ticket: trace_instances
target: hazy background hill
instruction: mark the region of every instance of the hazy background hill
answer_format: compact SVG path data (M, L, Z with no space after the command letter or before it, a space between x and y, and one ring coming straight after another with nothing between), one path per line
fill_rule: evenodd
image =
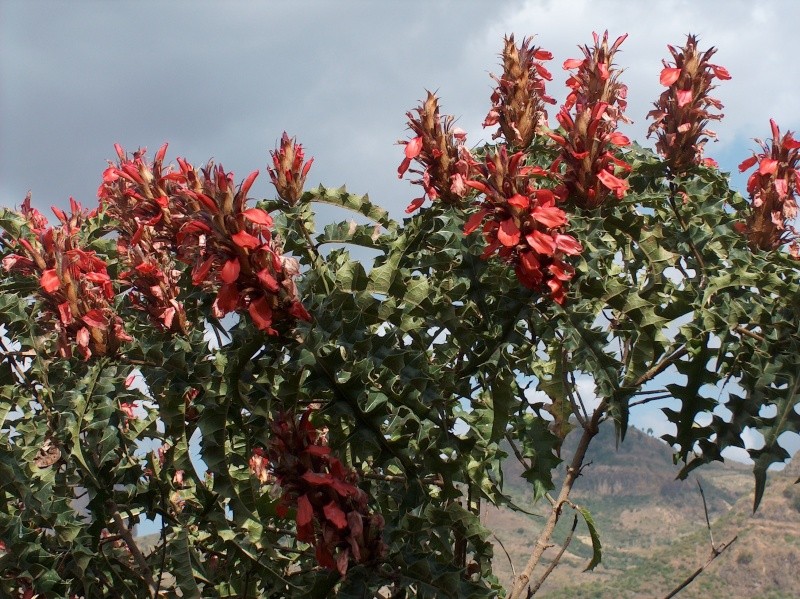
M679 468L673 464L671 450L665 443L631 427L623 444L615 448L613 425L606 424L591 445L583 474L577 481L572 497L574 502L589 509L600 532L603 549L603 562L594 572L582 573L591 556L591 541L582 521L561 563L536 596L546 598L663 597L710 557L711 549L701 498L696 480L700 480L707 500L716 546L727 542L738 534L738 540L681 594L681 598L788 598L800 595L800 485L793 485L800 474L800 464L792 464L783 472L771 472L767 490L758 513L752 515L753 481L750 467L734 462L704 466L684 481L675 480ZM509 553L515 567L523 567L544 519L500 509L485 509L485 520ZM533 506L520 478L521 467L512 455L506 462L506 489L533 512L546 513L546 501ZM499 576L506 581L511 577L509 560L498 545L494 562ZM560 546L573 520L567 509L554 540ZM577 439L566 439L563 455L568 458ZM534 572L534 580L545 571L547 561ZM552 559L558 546L544 554Z

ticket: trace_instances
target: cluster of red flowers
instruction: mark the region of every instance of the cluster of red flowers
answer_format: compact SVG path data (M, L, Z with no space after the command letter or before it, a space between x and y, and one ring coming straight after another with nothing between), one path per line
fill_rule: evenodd
M422 170L412 168L410 172L421 175L421 178L411 182L423 186L424 193L421 197L414 199L406 209L406 213L411 213L422 205L426 196L432 200L438 200L451 205L460 205L468 190L466 186L470 160L469 151L465 148L466 132L453 126L454 120L450 115L440 116L438 100L433 93L429 92L425 102L415 109L416 117L411 111L407 113L409 127L415 135L414 139L399 142L405 145L405 157L398 169L398 176L402 177L409 168L411 161L415 160L422 166Z
M715 86L711 84L715 77L721 80L732 79L725 67L710 63L710 59L717 50L713 47L703 53L698 49L696 36L689 35L684 47L678 49L668 46L675 63L665 62L660 77L661 84L667 87L655 104L655 108L647 116L655 120L649 128L648 135L656 134L656 148L664 158L672 174L681 175L694 165L716 166L716 162L709 158L703 159L703 148L709 139L715 137L714 132L706 128L709 120L721 120L722 113L711 113L710 108L720 110L723 104L708 95Z
M484 259L496 252L501 259L513 265L519 281L529 289L547 288L553 300L562 305L565 300L564 284L574 276L574 269L561 259L566 255L578 255L583 248L575 238L561 232L567 221L566 213L556 206L558 190L547 189L536 184L536 179L546 179L552 174L542 169L524 165L525 154L521 151L509 156L504 146L497 151L487 154L484 164L474 164L475 178L467 182L468 186L481 192L483 196L479 211L472 215L465 226L465 234L471 233L483 223L482 232L488 244L483 254Z
M357 486L358 474L344 466L327 445L324 433L311 422L312 411L308 409L298 418L291 414L281 414L272 424L272 438L267 451L256 449L250 461L251 470L263 483L272 478L283 492L276 510L279 517L285 518L290 508L296 508L297 540L315 545L317 561L321 566L337 571L344 577L351 559L360 564L381 557L385 552L385 546L380 538L384 523L382 515L369 512L367 494Z
M528 148L547 120L547 114L544 103L555 104L556 100L546 95L545 82L552 80L552 75L544 66L542 62L553 58L552 53L532 45L532 38L525 38L519 47L515 44L513 35L504 39L504 48L501 54L503 65L503 74L499 77L491 75L498 84L491 97L492 106L483 124L484 127L499 125L498 131L492 137L496 139L502 135L509 146L523 150Z
M585 58L566 60L563 66L565 70L578 69L566 82L571 91L556 118L565 131L564 135L550 133L551 138L562 148L561 157L565 165L563 180L572 201L579 207L592 209L602 204L613 194L617 198L623 198L628 189L628 183L620 176L632 167L614 155L615 148L629 145L629 138L616 131L619 121L630 122L623 114L626 107L627 87L618 81L619 70L614 67L612 59L627 35L620 36L609 48L607 31L601 40L597 34L593 34L594 46L581 48Z
M798 208L795 193L800 194L800 173L797 168L800 161L800 141L794 139L791 131L782 136L775 121L771 120L772 139L768 143L760 142L763 152L753 155L738 166L741 173L757 165L757 169L750 175L747 184L747 190L751 200L751 211L742 229L746 234L752 247L767 251L777 249L786 242L793 242L790 250L796 258L799 253L796 240L799 235L788 222L797 216Z
M246 208L247 194L259 172L253 172L238 187L234 186L232 173L210 163L199 172L185 160L178 159L178 170L163 167L166 145L159 150L154 161L148 164L142 151L130 157L118 146L119 163L106 169L99 193L101 202L118 223L120 252L130 267L125 276L131 281L138 303L143 306L167 329L182 329L185 325L182 306L177 302L179 272L172 263L172 255L192 266L192 284L217 289L213 309L214 315L219 318L232 311L248 312L257 328L276 335L273 324L283 321L311 318L298 300L294 279L299 273L299 264L293 259L281 254L281 247L271 234L272 217L260 208Z
M105 262L92 250L86 249L85 242L79 235L82 223L89 217L71 197L71 214L67 215L58 208L51 208L61 223L55 227L48 226L47 219L31 205L29 194L21 206L21 214L27 219L30 236L7 242L19 246L21 253L7 255L2 262L3 268L8 271L39 278L39 295L43 301L42 321L52 323L58 337L58 351L61 356L71 357L74 349L86 360L92 355L103 356L114 355L123 343L131 340L113 306L115 292Z

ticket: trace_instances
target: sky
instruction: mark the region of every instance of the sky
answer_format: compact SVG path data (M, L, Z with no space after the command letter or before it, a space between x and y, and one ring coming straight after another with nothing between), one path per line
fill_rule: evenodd
M405 115L431 90L439 94L443 112L455 115L471 146L491 139L480 125L485 117L504 35L535 36L536 44L554 53L548 92L560 101L565 97L563 60L581 56L578 46L591 43L591 32L608 30L611 39L629 33L616 58L629 89L627 115L635 122L622 130L646 146L647 114L661 90L658 80L668 44L681 45L689 33L700 36L701 48L718 47L714 62L727 67L733 78L720 84L714 95L723 101L725 118L714 126L720 140L706 148L725 171L734 172L734 186L744 186L736 167L756 146L752 138L768 136L771 117L785 130L800 130L798 99L800 68L793 45L800 16L800 3L793 1L675 0L656 3L631 0L429 1L380 2L364 0L267 2L29 1L0 0L0 206L18 206L30 189L36 207L65 206L70 196L87 205L94 205L101 175L118 142L129 150L147 146L151 155L163 142L169 142L168 160L180 156L198 165L212 158L241 180L254 169L262 172L251 192L256 198L274 195L264 166L284 130L299 140L315 160L307 185L347 186L352 192L365 193L399 219L418 189L397 178L396 169L403 155L397 140L408 138ZM632 424L662 434L667 431L656 407L636 414Z

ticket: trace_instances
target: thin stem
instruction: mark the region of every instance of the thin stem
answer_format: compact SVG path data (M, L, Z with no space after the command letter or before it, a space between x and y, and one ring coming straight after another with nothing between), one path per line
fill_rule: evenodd
M671 354L649 369L636 380L631 387L635 388L639 387L659 374L672 364L688 353L688 349L683 344Z
M642 405L652 402L670 398L674 396L670 393L661 393L663 394L651 396L637 401L630 403L628 407L631 408Z
M539 589L555 568L557 566L570 543L572 539L578 523L578 517L576 513L573 519L573 523L570 531L558 554L554 558L551 563L543 574L530 590L528 595L534 596Z
M727 543L722 545L718 550L712 552L711 557L701 566L696 570L679 585L663 598L666 599L670 599L675 596L692 582L716 559L738 539L738 535L737 535Z
M121 517L118 507L113 500L108 500L105 505L110 512L119 536L124 540L133 558L141 570L140 575L145 581L150 592L150 597L155 598L158 593L158 587L153 579L151 570L144 556L135 541L133 536Z
M586 424L571 463L568 468L558 496L554 502L544 527L537 540L532 553L523 571L515 577L509 599L520 599L528 588L533 571L541 559L544 552L550 545L550 540L561 515L563 505L567 503L573 486L580 473L590 442L599 433L599 424L607 409L608 403L605 398L595 410L590 421Z
M742 335L744 335L759 341L763 343L767 341L763 336L756 333L742 326L736 326L734 331Z

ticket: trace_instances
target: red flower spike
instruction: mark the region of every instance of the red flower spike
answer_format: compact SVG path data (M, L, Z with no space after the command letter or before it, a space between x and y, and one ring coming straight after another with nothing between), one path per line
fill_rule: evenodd
M125 331L120 318L115 312L111 303L116 294L107 270L107 264L91 250L83 246L84 241L80 236L84 223L89 217L74 198L70 198L70 214L55 208L54 212L61 223L51 229L41 214L30 206L30 196L26 196L19 212L28 220L28 237L19 238L19 245L28 256L8 255L3 260L3 268L27 276L36 277L39 283L42 307L37 319L47 328L54 330L57 338L57 352L64 357L72 356L75 349L85 360L93 356L114 356L122 344L131 339Z
M163 146L152 163L145 161L145 151L137 151L131 159L120 149L120 163L105 172L99 192L101 204L117 224L118 245L135 306L148 312L154 324L174 332L188 332L189 323L178 297L182 270L176 260L191 267L192 283L216 295L212 311L219 317L234 310L256 313L264 331L275 335L277 324L282 332L297 320L297 289L293 280L299 273L292 260L282 256L282 249L272 235L273 218L261 208L246 208L247 196L259 172L253 170L237 188L232 173L210 162L199 170L182 158L177 158L178 169L163 166L167 148ZM302 193L302 180L311 163L303 162L303 148L284 134L280 148L272 154L276 169L269 169L271 178L287 202L295 202ZM267 320L264 306L272 306L272 316Z
M748 177L747 188L751 202L745 223L738 223L737 230L746 236L752 248L768 251L776 250L786 243L791 243L790 253L795 254L798 234L790 223L798 215L798 208L796 194L800 193L800 178L797 171L800 166L800 145L795 141L790 131L781 137L779 128L775 121L770 120L772 139L765 143L761 142L762 152L743 161L738 167L741 172L747 171L757 164L758 168Z
M302 196L305 179L313 162L313 158L304 163L305 153L302 145L297 143L295 138L290 138L284 131L278 148L270 152L273 162L273 167L268 168L270 178L280 198L290 206L296 205Z
M483 196L479 203L479 209L465 222L464 233L469 234L481 227L487 245L481 257L487 259L496 253L499 258L512 266L521 284L531 289L543 291L564 301L563 284L555 296L547 282L553 278L570 280L575 272L561 260L566 255L579 253L582 248L573 237L560 233L561 228L567 225L567 217L563 210L555 206L556 198L561 196L561 190L539 187L544 183L557 181L555 175L540 168L532 168L524 164L525 155L521 151L509 156L504 146L497 151L486 155L483 164L474 163L470 187L481 191ZM552 264L558 265L550 270Z
M345 575L351 561L362 563L382 557L386 549L380 538L384 524L382 516L368 512L368 496L356 486L358 478L357 472L345 467L326 444L326 434L311 421L309 408L298 418L290 414L280 414L271 424L272 435L267 454L254 452L252 461L258 459L257 466L268 467L269 473L257 473L251 466L254 476L262 476L264 480L274 479L282 491L282 495L276 506L276 516L286 518L290 506L296 506L297 536L299 540L313 544L319 565Z
M618 81L619 70L615 68L613 61L616 52L626 36L620 36L609 48L607 31L602 38L593 33L594 47L581 47L585 58L569 60L563 64L566 70L578 69L576 73L568 78L567 85L571 90L557 117L565 134L550 136L561 148L560 160L565 166L563 182L569 197L577 206L588 209L596 208L612 197L622 198L627 190L627 185L616 172L617 167L622 167L623 171L629 170L628 164L612 155L613 146L627 146L630 142L627 136L615 131L619 121L630 122L625 116L627 87Z
M404 145L404 158L398 168L398 175L401 179L407 171L421 176L411 182L423 186L424 194L412 201L406 209L406 213L412 213L424 203L426 197L452 205L463 205L463 199L469 191L467 178L471 157L465 147L466 134L453 126L454 120L451 115L440 116L438 100L434 94L428 92L426 100L416 109L407 113L409 128L415 136L410 140L397 142ZM421 168L411 168L412 162L416 162Z
M721 80L731 79L727 69L710 63L710 59L716 51L713 47L706 51L699 51L696 36L689 35L683 48L668 47L673 59L672 63L664 62L664 68L661 73L660 83L668 88L662 93L648 117L654 119L648 130L648 136L656 134L656 150L663 156L672 176L684 175L689 169L704 164L703 151L705 144L716 136L707 127L708 121L721 119L722 115L711 111L722 107L718 100L709 96L709 92L714 88L712 82L715 77Z
M536 136L546 127L547 119L545 104L555 104L555 100L546 94L545 82L553 78L541 61L553 59L551 53L532 45L532 38L524 38L521 44L517 46L512 35L504 39L504 48L501 54L503 72L501 76L491 76L498 83L491 97L492 106L483 124L484 127L500 125L493 138L504 137L509 146L516 149L525 149L529 147Z

